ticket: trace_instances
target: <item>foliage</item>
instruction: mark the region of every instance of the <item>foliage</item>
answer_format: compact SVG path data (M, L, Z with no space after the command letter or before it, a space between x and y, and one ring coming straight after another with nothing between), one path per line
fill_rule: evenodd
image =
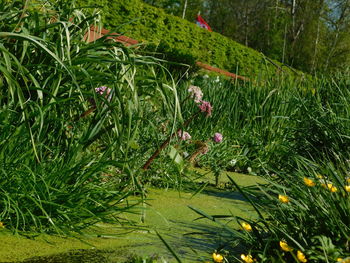
M260 262L304 262L297 256L297 251L301 251L305 256L308 262L333 262L340 258L347 258L350 254L348 243L349 229L348 225L350 200L349 193L346 189L348 166L344 162L341 169L336 169L332 163L318 165L300 160L299 167L293 174L278 174L276 178L272 178L269 184L260 186L258 191L239 189L242 193L246 195L261 215L258 221L249 221L252 230L246 229L233 235L242 239L241 253L250 254ZM244 222L239 218L235 218L240 222ZM287 246L283 246L282 242L287 243Z
M137 56L132 50L116 42L103 39L87 44L84 37L91 24L98 23L98 15L87 16L64 1L52 5L45 1L36 1L24 6L22 1L1 2L0 11L2 16L0 38L0 169L3 180L0 185L0 220L6 227L15 231L54 231L59 232L78 231L98 221L118 221L118 214L129 210L133 205L124 201L129 194L143 191L136 174L150 148L142 145L145 140L157 140L158 132L154 128L165 120L175 123L180 118L175 86L165 69L154 58ZM157 67L158 78L154 76Z
M205 140L216 132L222 133L224 137L224 144L214 149L200 158L199 163L204 166L216 166L221 163L222 170L229 169L246 172L249 166L255 174L266 169L270 171L293 169L295 164L290 157L294 155L312 159L327 159L332 152L345 153L349 143L348 133L350 116L346 108L349 104L346 80L339 79L336 83L322 79L312 82L297 82L293 80L267 81L252 83L237 83L218 78L206 76L199 76L191 83L202 88L205 100L209 100L213 106L211 118L198 118L190 124L187 130L195 140ZM183 106L183 114L186 119L196 106L188 100ZM188 95L186 88L182 88L180 93L181 99Z
M349 210L350 206L349 165L349 114L348 78L344 76L330 80L320 79L313 83L277 82L264 82L262 86L234 84L206 77L200 77L193 83L202 87L204 95L209 97L213 107L213 113L210 119L199 120L188 128L193 137L200 138L212 133L219 127L225 139L219 147L213 147L198 161L221 173L231 165L236 169L242 169L246 172L258 174L266 179L267 184L259 185L255 188L241 188L232 179L233 190L239 191L248 202L252 205L259 216L258 220L246 220L235 215L219 216L211 216L202 211L194 209L197 213L219 223L222 218L236 220L239 224L246 223L251 227L244 226L242 230L227 228L226 233L232 235L232 242L226 245L226 249L231 250L231 258L237 260L251 255L259 262L303 262L303 256L309 262L333 262L340 258L350 257L349 242ZM232 246L238 239L240 245Z
M252 49L246 47L226 37L214 32L209 32L187 21L171 15L167 15L164 11L148 5L138 0L126 1L108 1L104 0L99 2L99 6L102 10L102 20L105 27L112 30L124 34L147 44L146 49L154 54L160 53L165 54L165 58L171 61L182 63L187 63L193 67L195 61L200 61L242 75L255 78L260 74L272 76L280 73L282 67L285 75L295 75L288 67L283 67L280 63L273 61L274 65L262 54ZM86 5L86 1L76 1L82 5ZM92 5L96 3L92 1L87 2Z

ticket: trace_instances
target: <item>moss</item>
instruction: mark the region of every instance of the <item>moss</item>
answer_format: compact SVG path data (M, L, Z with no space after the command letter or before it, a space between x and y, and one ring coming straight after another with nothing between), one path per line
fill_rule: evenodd
M36 256L36 262L93 262L94 257L99 257L102 262L124 262L130 255L135 254L145 257L155 255L171 260L171 255L154 232L155 228L174 248L185 262L197 262L209 260L210 255L215 248L225 240L220 234L222 230L217 224L207 220L193 221L199 216L187 207L191 205L209 214L232 214L247 218L256 218L252 208L236 193L210 189L193 197L191 193L160 189L149 189L146 204L138 209L143 213L125 214L123 218L135 222L135 225L124 225L98 224L83 235L68 238L48 235L41 235L32 239L13 235L6 230L0 231L0 236L2 244L0 248L0 262L11 262L23 260ZM246 186L262 181L258 177L229 173L242 185ZM183 235L192 232L207 232L212 232L211 236L198 234L194 235ZM70 261L48 261L56 258L72 259ZM206 174L208 179L215 178L210 174ZM236 227L235 222L230 222L231 226ZM50 255L62 253L54 257ZM139 221L144 216L144 222ZM196 250L198 254L194 253L192 249ZM84 261L87 257L91 261ZM199 172L207 172L200 169Z

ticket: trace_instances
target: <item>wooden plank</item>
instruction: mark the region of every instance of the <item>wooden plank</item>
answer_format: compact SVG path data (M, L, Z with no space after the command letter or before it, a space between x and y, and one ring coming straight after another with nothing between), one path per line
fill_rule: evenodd
M244 77L227 71L223 70L219 68L214 67L204 63L198 61L197 60L196 65L206 70L218 73L232 78L233 79L239 79L245 81L249 81L249 78Z
M139 43L137 40L115 33L110 33L110 31L106 29L102 28L94 27L96 26L91 26L89 31L85 34L84 38L88 43L96 40L104 36L105 35L111 35L106 38L109 39L113 39L118 42L120 42L126 45L127 46L135 45Z

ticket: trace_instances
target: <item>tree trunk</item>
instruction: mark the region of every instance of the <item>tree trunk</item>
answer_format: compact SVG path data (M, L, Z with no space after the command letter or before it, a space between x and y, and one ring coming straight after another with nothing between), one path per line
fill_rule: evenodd
M314 53L312 62L311 71L314 72L315 70L317 50L319 40L320 28L320 18L318 18L317 25L317 32L315 42Z
M182 17L184 20L185 16L187 7L187 1L189 0L185 0L184 5Z

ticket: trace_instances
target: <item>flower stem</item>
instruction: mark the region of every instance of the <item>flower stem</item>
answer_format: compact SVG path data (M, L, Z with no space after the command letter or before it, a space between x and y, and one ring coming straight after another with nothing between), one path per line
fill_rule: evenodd
M178 129L178 130L170 135L161 145L153 154L142 167L143 170L147 170L152 162L169 143L171 139L175 136L180 129ZM198 112L194 114L188 119L184 122L183 127L187 127L194 118L199 115L201 111L198 111Z

